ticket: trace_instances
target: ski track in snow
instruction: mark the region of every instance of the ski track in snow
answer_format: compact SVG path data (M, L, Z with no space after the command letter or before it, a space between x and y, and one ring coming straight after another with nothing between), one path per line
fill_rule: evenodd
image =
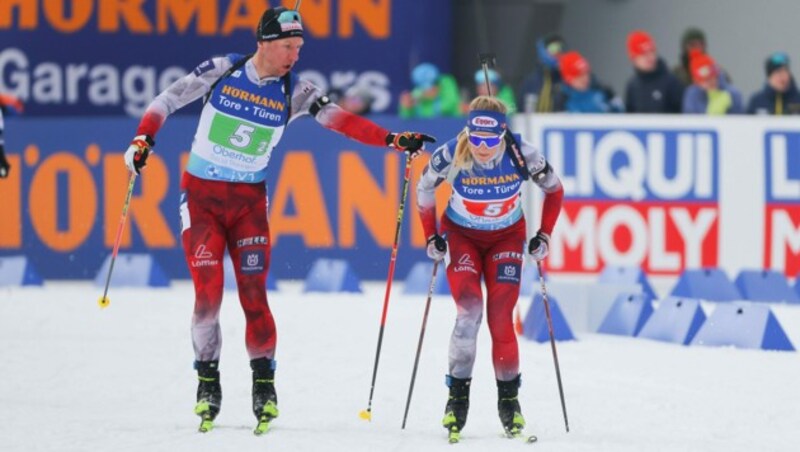
M303 294L299 282L281 282L280 291L269 293L270 301L278 326L277 385L280 415L264 438L251 434L256 421L250 409L250 371L244 345L244 317L234 292L226 292L221 315L223 342L221 365L223 404L215 430L207 434L196 433L199 419L193 412L196 384L189 330L193 298L191 284L181 280L168 289L110 288L111 307L100 311L95 302L103 290L88 283L49 282L44 288L0 288L0 341L3 347L0 387L0 450L7 452L66 451L372 451L485 450L590 451L800 451L800 360L797 353L682 346L639 339L578 333L579 341L557 343L571 432L565 433L549 342L541 345L520 338L521 370L524 378L519 398L528 424L526 433L539 436L538 444L505 439L496 412L496 389L491 364L490 337L484 323L480 335L468 420L459 445L449 445L440 423L446 398L447 346L456 311L450 297L434 297L406 430L400 430L426 296L404 296L397 286L391 298L373 404L373 421L365 423L357 414L367 406L384 292L384 283L365 283L365 294ZM800 346L800 306L772 305L795 347Z

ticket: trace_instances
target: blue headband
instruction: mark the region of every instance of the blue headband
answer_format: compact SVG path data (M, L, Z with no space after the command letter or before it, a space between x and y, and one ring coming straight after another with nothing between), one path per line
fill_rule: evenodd
M495 111L483 110L473 110L469 112L468 121L468 128L470 132L486 132L500 135L505 130L506 120L506 115L503 113Z

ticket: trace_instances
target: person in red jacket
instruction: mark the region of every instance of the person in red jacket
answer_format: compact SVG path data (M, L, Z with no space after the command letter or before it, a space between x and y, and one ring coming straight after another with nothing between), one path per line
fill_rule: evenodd
M467 128L434 152L417 186L419 212L427 240L427 256L437 261L444 259L448 279L457 310L456 322L450 340L448 385L449 393L443 424L448 430L452 441L456 441L466 422L478 332L484 308L481 279L485 281L487 292L485 302L488 324L492 339L492 357L498 391L498 409L501 422L509 435L518 436L525 424L518 399L520 383L518 344L513 324L513 313L520 291L522 264L525 251L538 262L547 257L550 237L559 214L563 196L562 184L553 169L538 150L508 131L505 105L498 98L479 96L470 103ZM529 179L544 191L545 195L539 230L526 246L526 221L523 215L521 192L524 181ZM445 180L452 185L452 192L439 228L436 221L435 188Z

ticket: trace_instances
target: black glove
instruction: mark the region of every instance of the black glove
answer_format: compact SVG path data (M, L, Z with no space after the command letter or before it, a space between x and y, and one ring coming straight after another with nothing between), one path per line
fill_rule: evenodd
M436 261L443 259L447 251L447 244L445 239L441 235L435 234L428 238L426 252L428 257Z
M140 174L141 169L146 165L146 161L155 143L152 137L148 135L137 135L132 141L129 147L126 151L124 157L126 165L130 171Z
M0 178L5 178L9 175L10 165L6 159L4 151L4 147L0 144Z
M534 260L540 261L547 257L549 250L549 242L550 238L548 234L539 231L530 241L528 247L528 251Z
M401 132L399 133L389 133L386 137L386 144L402 152L408 152L412 159L417 157L424 148L426 142L434 143L436 140L434 137L424 134L416 132Z

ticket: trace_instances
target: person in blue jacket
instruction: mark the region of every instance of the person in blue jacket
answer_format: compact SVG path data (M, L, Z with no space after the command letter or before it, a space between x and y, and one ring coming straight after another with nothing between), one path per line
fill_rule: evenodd
M593 77L589 63L578 51L571 51L561 55L559 62L559 68L563 79L563 83L558 91L555 102L555 111L563 111L573 113L618 113L623 111L622 101L616 97L611 89L603 86Z
M797 88L789 68L789 59L787 54L783 52L775 52L768 57L765 63L765 68L767 79L763 89L753 94L748 104L747 114L786 115L800 114L800 92Z
M520 96L516 104L526 112L546 113L554 111L555 104L554 99L562 81L561 75L558 66L559 55L563 52L565 45L564 39L559 34L550 34L537 40L536 47L539 63L533 72L525 78L520 89Z

